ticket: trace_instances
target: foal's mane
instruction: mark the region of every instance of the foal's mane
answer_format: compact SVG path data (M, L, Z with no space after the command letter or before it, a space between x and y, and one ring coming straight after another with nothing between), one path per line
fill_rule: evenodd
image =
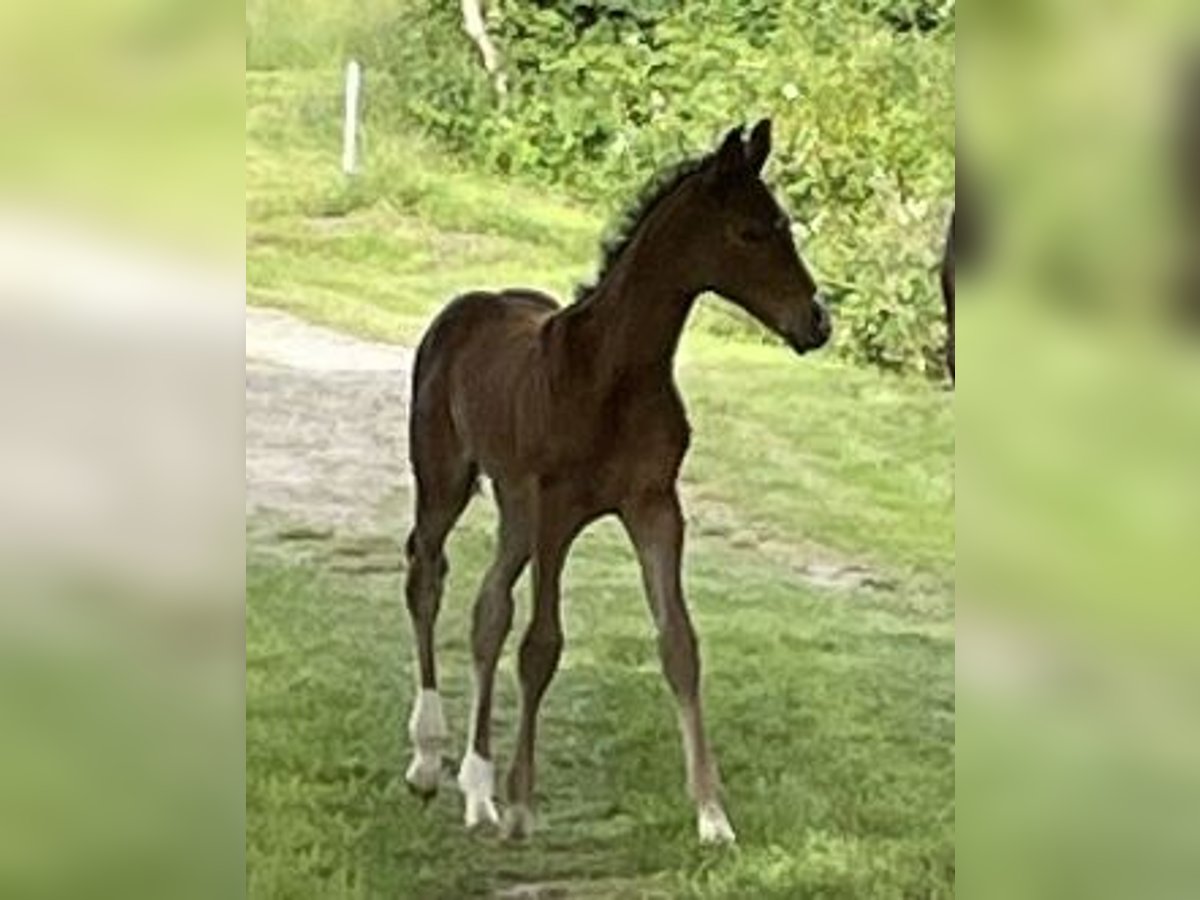
M576 304L586 301L605 279L617 261L632 242L641 225L659 204L674 192L684 180L703 169L716 153L709 153L700 156L687 158L664 166L648 179L626 211L620 215L602 243L601 262L598 273L592 281L577 285L574 298Z

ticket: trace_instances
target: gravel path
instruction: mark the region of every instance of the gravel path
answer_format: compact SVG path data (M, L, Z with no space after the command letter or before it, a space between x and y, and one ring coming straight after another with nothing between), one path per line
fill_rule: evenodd
M386 515L388 504L410 483L406 430L412 349L364 341L306 323L278 311L250 308L246 312L246 513L271 513L316 529L366 533Z

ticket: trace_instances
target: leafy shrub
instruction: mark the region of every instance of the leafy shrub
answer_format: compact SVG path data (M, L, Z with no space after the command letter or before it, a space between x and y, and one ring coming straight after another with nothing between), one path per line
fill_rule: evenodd
M943 334L935 267L944 222L953 194L954 99L954 0L492 0L489 29L503 52L511 89L507 104L497 104L472 46L460 29L458 5L429 0L408 0L397 5L393 20L357 40L359 54L391 75L386 102L374 93L376 126L425 130L467 161L499 174L557 186L615 212L662 164L709 149L719 134L733 124L770 114L776 122L776 151L768 174L805 233L802 252L838 300L838 351L853 360L897 371L938 373ZM720 327L760 335L733 319Z

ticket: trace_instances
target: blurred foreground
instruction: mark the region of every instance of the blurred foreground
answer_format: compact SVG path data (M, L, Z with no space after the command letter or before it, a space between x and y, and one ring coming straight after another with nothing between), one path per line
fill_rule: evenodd
M1200 721L1196 704L1200 632L1200 363L1194 314L1200 295L1180 289L1200 252L1187 186L1200 170L1200 158L1178 138L1196 126L1200 97L1182 76L1196 68L1195 17L1181 6L1117 4L1100 13L1061 1L1020 11L1004 4L982 10L980 29L961 38L959 153L979 178L988 252L959 290L957 411L958 789L961 884L970 897L1157 897L1193 895L1200 880Z
M211 897L236 895L242 883L242 585L241 492L242 300L241 73L238 22L203 3L72 3L8 6L0 17L0 392L0 895L8 897Z

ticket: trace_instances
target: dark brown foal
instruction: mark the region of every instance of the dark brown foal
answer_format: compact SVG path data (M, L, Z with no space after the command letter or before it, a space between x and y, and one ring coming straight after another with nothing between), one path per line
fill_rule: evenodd
M533 613L519 650L521 705L518 739L507 781L506 833L516 838L531 831L538 709L561 656L560 578L572 541L587 524L608 513L620 516L637 551L667 681L677 700L691 792L697 806L702 841L734 840L721 802L716 762L706 739L701 705L699 652L680 582L684 525L675 483L689 442L689 425L673 376L673 356L696 296L713 290L743 307L802 354L827 342L831 325L815 284L795 249L789 221L759 177L770 150L770 124L763 120L745 141L741 128L730 132L716 152L679 168L643 203L625 236L609 249L600 281L563 310L546 295L523 290L468 294L455 299L436 319L421 342L415 368L410 440L416 480L416 520L410 539L407 594L416 640L421 687L409 726L416 753L407 780L420 793L436 790L446 732L437 691L433 636L445 572L444 543L482 472L491 479L501 515L496 555L476 599L472 635L476 691L468 745L459 774L468 826L497 821L490 726L494 671L513 618L513 586L528 563L532 565Z

